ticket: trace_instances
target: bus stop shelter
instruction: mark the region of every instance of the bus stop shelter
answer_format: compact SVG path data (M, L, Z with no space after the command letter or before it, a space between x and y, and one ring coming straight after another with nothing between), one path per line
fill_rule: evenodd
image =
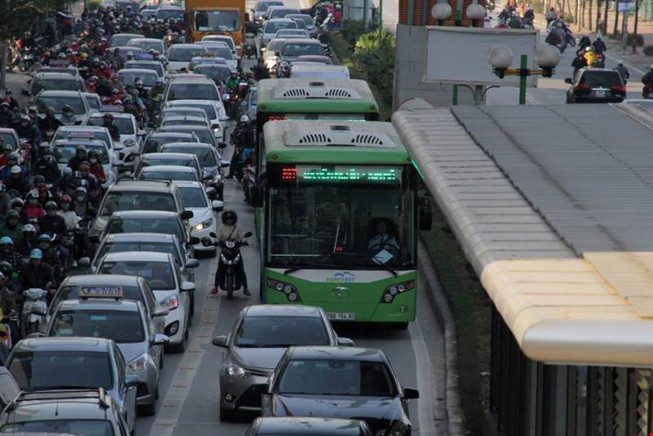
M512 436L584 436L588 435L647 436L653 429L653 395L651 391L653 354L653 121L644 112L627 105L458 106L451 108L434 108L420 99L404 103L393 116L393 123L420 171L429 191L449 223L492 302L490 399L484 434Z

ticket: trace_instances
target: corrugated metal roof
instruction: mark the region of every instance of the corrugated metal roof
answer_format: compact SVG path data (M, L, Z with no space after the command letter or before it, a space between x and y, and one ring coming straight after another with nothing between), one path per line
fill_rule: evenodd
M653 252L653 235L648 224L653 213L653 147L649 128L623 112L606 105L485 107L459 106L452 110L427 108L422 104L409 104L393 115L393 123L425 177L426 184L442 210L490 296L526 355L536 360L558 363L637 366L650 366L653 356L653 253L635 253L639 251Z

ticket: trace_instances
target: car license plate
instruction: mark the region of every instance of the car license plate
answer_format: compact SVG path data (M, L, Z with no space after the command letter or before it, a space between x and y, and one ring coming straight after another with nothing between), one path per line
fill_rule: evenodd
M597 98L601 98L605 97L605 91L595 91L596 96Z
M328 312L327 315L328 319L336 321L341 320L351 321L355 320L355 313L346 313L332 312Z

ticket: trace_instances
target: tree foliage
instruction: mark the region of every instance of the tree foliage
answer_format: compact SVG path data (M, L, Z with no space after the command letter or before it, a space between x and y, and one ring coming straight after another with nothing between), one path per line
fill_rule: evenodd
M73 2L70 0L0 0L0 17L4 17L0 22L0 39L10 39L15 37L19 37L26 31L30 31L35 32L39 30L36 26L38 25L40 19L44 18L47 13L53 14L59 11L65 10L68 4Z
M392 97L396 43L395 36L391 33L387 31L374 31L361 35L355 45L355 53L361 66L363 66L368 76L369 81L375 84L384 97L391 103Z

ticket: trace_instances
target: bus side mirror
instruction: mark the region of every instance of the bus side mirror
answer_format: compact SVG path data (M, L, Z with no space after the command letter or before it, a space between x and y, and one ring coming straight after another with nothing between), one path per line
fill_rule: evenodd
M253 207L258 208L262 207L263 205L263 194L261 185L257 184L251 188L251 203Z
M418 202L419 207L418 208L419 214L418 218L419 226L420 231L427 231L431 230L433 218L432 207L432 203L430 198L426 197L419 197Z

